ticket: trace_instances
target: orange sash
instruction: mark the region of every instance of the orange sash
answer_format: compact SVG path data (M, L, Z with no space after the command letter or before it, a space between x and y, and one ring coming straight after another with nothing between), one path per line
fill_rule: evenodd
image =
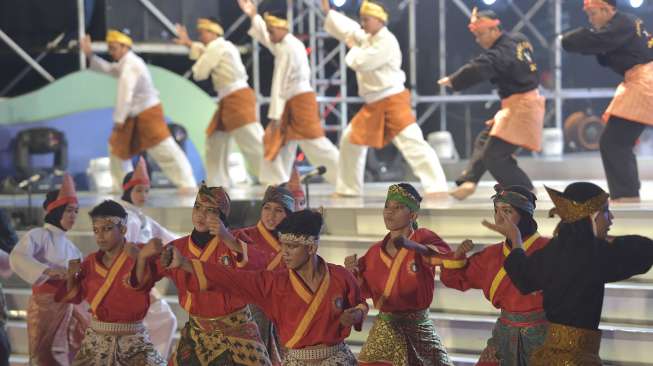
M498 272L495 276L492 282L490 289L489 299L492 304L497 290L506 276L507 273L502 265ZM527 252L528 250L537 239L541 237L539 233L535 233L527 240L523 244L523 249ZM504 244L503 249L504 258L510 254L510 249Z
M206 262L208 259L215 251L218 247L220 242L216 236L204 250L197 247L192 241L190 235L187 244L189 250L194 257L199 259L200 262ZM183 307L186 311L190 313L191 308L192 304L192 293L187 290L186 296ZM201 277L205 278L204 276ZM196 266L193 267L196 268Z
M653 62L646 64L637 65L630 69L626 72L624 81L619 85L613 98L603 116L604 121L607 122L611 115L635 122L653 126Z
M404 129L417 120L412 111L411 105L410 94L409 90L404 90L403 92L390 96L370 104L365 104L354 117L351 122L351 127L350 142L354 144L369 146L375 148L381 148L389 143Z
M123 125L114 128L109 140L110 152L120 158L126 160L148 149L157 145L165 139L171 136L165 120L162 106L159 104L142 112L135 117L129 117Z
M263 224L259 221L257 224L257 228L260 233L266 241L276 252L275 256L270 263L266 267L267 270L273 270L277 268L281 261L282 257L281 248L279 243L275 237L265 228Z
M103 268L96 264L96 271L101 274L101 276L105 277L105 281L99 289L93 298L90 304L91 309L94 314L100 304L104 299L108 293L108 292L114 283L117 276L124 264L128 258L127 252L123 250L116 260L112 263L111 267L108 272Z
M291 283L297 294L309 305L294 333L290 340L284 345L288 348L293 348L304 336L314 318L328 291L330 284L330 275L328 266L325 262L324 264L326 272L318 291L313 295L306 290L299 277L293 270L289 269L289 272Z
M216 131L223 131L228 132L257 121L256 104L256 98L254 90L248 87L233 92L220 100L217 109L212 118L206 131L207 137Z
M540 95L538 89L527 92L512 95L501 101L501 108L495 115L493 120L486 122L491 125L490 136L497 137L514 145L520 146L532 151L541 151L542 132L545 112L545 99Z
M278 127L269 122L265 130L264 141L264 156L266 160L271 161L275 159L281 149L287 142L292 140L313 139L319 138L325 135L320 119L318 106L315 92L307 92L295 96L287 101Z

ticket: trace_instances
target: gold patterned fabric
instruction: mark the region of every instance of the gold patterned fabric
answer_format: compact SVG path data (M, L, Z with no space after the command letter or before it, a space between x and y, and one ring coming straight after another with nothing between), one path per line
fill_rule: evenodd
M369 333L368 338L363 346L358 359L360 365L372 364L385 362L395 366L448 366L453 365L441 340L428 316L428 309L404 313L379 313Z
M545 188L555 206L555 213L559 215L563 222L568 223L572 223L590 216L595 212L599 211L605 204L608 200L610 194L603 192L594 197L583 202L578 202L569 198L565 197L563 193L551 188L545 186Z
M531 365L536 366L600 366L602 363L598 355L601 341L601 332L551 323L544 344L531 355Z
M133 334L107 334L99 332L89 327L86 332L82 346L71 366L103 365L122 366L162 366L166 365L166 361L154 347L147 332L144 327Z
M181 333L181 338L175 351L171 357L171 365L197 366L239 365L246 366L268 366L272 365L265 346L261 340L257 326L254 322L249 309L245 308L222 317L208 319L191 316Z
M285 357L283 363L284 366L305 366L309 365L314 366L356 366L358 363L354 355L345 343L341 343L334 347L334 353L331 355L324 359L306 361L306 359L294 356L293 352L289 352Z

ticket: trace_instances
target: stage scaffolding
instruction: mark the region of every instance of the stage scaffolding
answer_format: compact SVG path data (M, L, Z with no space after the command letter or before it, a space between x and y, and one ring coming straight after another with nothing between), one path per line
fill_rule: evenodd
M352 105L363 103L361 97L350 95L347 85L347 69L344 61L347 49L343 44L331 41L323 28L324 15L319 6L319 0L286 0L293 32L308 45L311 51L309 55L312 74L311 78L318 95L318 101L323 115L333 113L340 123L326 126L327 131L340 133L348 123L348 112ZM554 89L542 89L543 96L553 101L553 107L548 110L546 119L553 118L555 122L547 126L561 129L563 120L562 105L566 99L587 99L610 98L614 92L614 88L562 89L562 52L559 38L547 39L531 20L534 16L548 7L553 9L555 34L562 32L563 0L535 0L527 9L521 8L512 0L503 0L521 20L509 31L518 31L527 28L533 36L532 40L538 48L547 50L554 58ZM483 102L498 100L497 94L452 94L442 87L437 95L420 95L417 91L417 62L418 58L417 29L417 0L399 0L394 3L399 12L408 12L408 29L409 37L408 48L403 50L409 54L408 86L412 92L414 110L419 104L427 107L416 116L420 125L439 111L439 130L447 130L447 105L452 103ZM438 76L443 77L453 70L446 70L447 40L447 13L458 10L469 16L471 12L469 4L477 2L458 0L421 0L436 1L438 22L434 23L439 59ZM260 60L259 56L260 46L256 41L252 41L251 54L253 86L258 96L259 107L269 103L269 97L261 89ZM171 44L139 43L134 45L135 52L186 55L185 47ZM34 69L50 82L55 79L35 59L28 55L0 29L0 37ZM168 31L175 35L174 23L149 0L133 0L139 2ZM79 21L79 36L84 35L84 0L77 0ZM248 19L243 14L227 28L225 34L227 38ZM99 52L107 49L101 42L95 42L93 48ZM80 69L85 67L84 55L79 51ZM422 43L420 47L428 47Z

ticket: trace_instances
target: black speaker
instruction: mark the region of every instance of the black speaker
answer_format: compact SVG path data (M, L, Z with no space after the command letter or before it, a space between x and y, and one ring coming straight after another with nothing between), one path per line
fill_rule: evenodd
M55 169L64 171L67 168L68 156L67 142L64 133L52 128L34 128L20 131L13 141L15 166L18 180L25 179L37 173L53 173ZM44 167L37 167L33 166L31 160L33 155L42 155L45 154L54 154L53 165Z

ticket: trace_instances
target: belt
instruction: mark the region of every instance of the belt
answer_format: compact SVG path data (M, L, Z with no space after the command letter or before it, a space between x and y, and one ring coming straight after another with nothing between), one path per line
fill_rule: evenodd
M335 355L347 346L343 342L332 346L319 345L314 347L298 349L288 349L287 352L288 357L299 360L306 361L318 361L322 360L327 359Z
M98 333L118 335L137 334L145 331L145 327L142 322L124 323L115 323L103 322L93 319L92 318L90 325L91 329Z

